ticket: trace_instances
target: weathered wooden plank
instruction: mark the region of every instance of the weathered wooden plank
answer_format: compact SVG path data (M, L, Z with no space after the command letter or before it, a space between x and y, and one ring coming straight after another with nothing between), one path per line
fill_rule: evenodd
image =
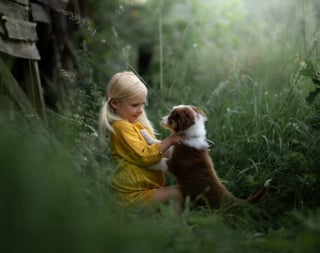
M33 3L31 3L31 7L32 19L37 22L50 23L51 23L51 19L49 13L48 8L46 8L43 6L39 4Z
M21 4L25 5L29 5L29 0L13 0L13 1L18 3Z
M58 10L65 10L67 5L69 1L70 0L35 0L38 2L43 3L43 4L48 6L53 9Z
M0 13L12 18L14 18L22 20L29 20L29 7L27 6L23 6L12 1L6 0L0 0Z
M25 112L30 113L34 113L35 111L30 101L16 80L12 75L3 61L0 56L0 81L7 89L11 95L18 104L21 109Z
M10 55L17 57L29 59L40 60L41 58L38 50L35 44L36 43L23 41L15 40L9 40L5 39L1 34L0 36L0 51L1 51Z
M15 19L5 16L3 16L2 20L5 20L5 28L8 34L8 37L12 39L23 40L32 41L36 41L38 38L36 28L36 23L32 22Z

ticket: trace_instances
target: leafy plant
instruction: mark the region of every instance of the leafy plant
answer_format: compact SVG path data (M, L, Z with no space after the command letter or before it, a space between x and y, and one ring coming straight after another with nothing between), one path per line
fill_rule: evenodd
M318 61L306 60L306 62L304 63L302 68L299 73L300 75L309 79L312 81L315 87L316 88L312 91L310 91L306 99L311 104L315 101L316 97L320 92L320 66Z

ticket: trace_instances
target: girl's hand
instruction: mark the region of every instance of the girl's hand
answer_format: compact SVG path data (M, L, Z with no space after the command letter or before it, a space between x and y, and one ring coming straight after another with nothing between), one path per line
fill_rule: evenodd
M185 138L183 135L172 135L162 140L160 147L160 152L164 153L169 149L171 145L174 145L181 144Z

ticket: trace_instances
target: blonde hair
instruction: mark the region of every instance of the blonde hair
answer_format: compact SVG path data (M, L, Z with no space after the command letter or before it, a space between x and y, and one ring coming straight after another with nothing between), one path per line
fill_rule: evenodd
M126 100L134 97L142 92L147 92L147 88L144 84L133 72L129 71L125 71L118 73L114 74L110 80L107 86L107 97L102 106L100 111L99 122L99 133L100 139L104 138L106 134L106 129L114 133L114 129L112 127L112 122L123 119L116 115L111 105L112 99ZM146 114L144 108L139 120L142 124L153 132L154 132L154 129Z

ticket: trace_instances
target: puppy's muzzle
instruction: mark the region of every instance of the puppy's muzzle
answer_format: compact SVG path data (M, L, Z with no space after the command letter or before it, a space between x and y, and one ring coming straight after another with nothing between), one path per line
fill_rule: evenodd
M166 127L168 126L168 116L163 116L165 117L162 117L160 122L161 126Z

